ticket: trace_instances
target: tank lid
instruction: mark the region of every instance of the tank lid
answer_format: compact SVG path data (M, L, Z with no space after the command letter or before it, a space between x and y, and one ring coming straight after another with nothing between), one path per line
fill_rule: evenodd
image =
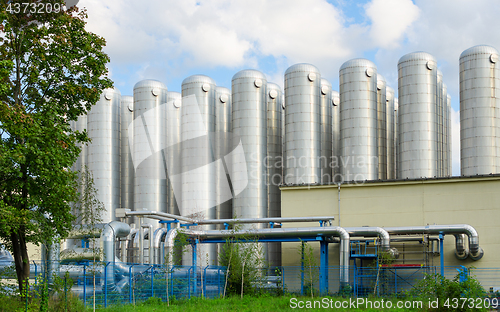
M315 73L319 76L320 76L320 72L318 68L311 64L305 63L301 63L290 66L285 72L285 76L293 72L298 72Z
M497 55L497 59L499 53L497 49L491 46L487 45L479 45L471 47L465 50L461 53L460 58L461 59L470 55L477 54L493 54Z
M157 80L147 79L146 80L142 80L138 82L134 85L134 89L139 88L147 87L154 88L158 88L165 89L166 91L167 87L161 82Z
M374 69L376 73L376 65L371 61L367 59L361 58L355 58L357 59L352 59L345 62L344 62L340 68L340 70L343 70L347 68L357 67L368 68Z
M246 69L238 72L232 77L232 81L233 80L241 78L251 78L260 79L264 81L266 81L266 85L267 83L267 79L265 75L261 72L257 70L251 69Z
M215 80L205 75L193 75L186 78L182 81L182 85L190 83L200 83L205 84L216 85Z
M403 56L399 59L398 64L409 61L415 61L419 60L428 62L429 61L433 62L434 64L437 63L436 59L430 54L426 52L420 51L416 52L409 53ZM433 68L428 68L431 69Z

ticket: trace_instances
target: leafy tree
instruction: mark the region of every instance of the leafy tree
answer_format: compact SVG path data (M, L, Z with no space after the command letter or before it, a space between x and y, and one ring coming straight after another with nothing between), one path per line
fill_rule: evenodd
M107 77L106 63L110 60L102 50L106 40L85 30L86 12L75 7L58 11L38 10L33 13L31 9L17 13L7 10L11 6L24 3L41 4L36 0L0 0L0 133L0 237L13 254L20 293L23 294L23 281L29 277L28 243L51 242L55 236L66 237L73 219L70 203L77 200L77 174L69 169L76 160L81 149L77 144L90 141L85 133L72 131L69 124L96 103L102 90L113 85ZM62 0L43 0L44 4L51 3L53 8L64 4Z

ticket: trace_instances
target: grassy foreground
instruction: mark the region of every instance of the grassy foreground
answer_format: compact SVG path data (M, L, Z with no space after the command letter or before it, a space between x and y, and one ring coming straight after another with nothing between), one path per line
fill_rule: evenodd
M166 303L162 303L157 300L149 300L145 302L134 305L122 305L112 306L105 309L98 309L98 311L107 312L127 312L172 311L192 312L209 311L246 311L250 312L259 311L290 311L295 310L322 311L326 310L345 311L423 311L420 309L397 309L364 308L355 309L347 307L347 308L326 307L306 308L307 302L313 300L320 301L324 298L328 300L333 299L333 302L338 301L348 301L348 298L339 298L321 297L311 299L310 297L298 297L285 296L281 297L263 296L258 297L244 296L243 299L237 296L223 299L209 299L193 298L189 300L185 300L172 302L168 307ZM304 308L293 307L299 301L303 301ZM397 299L391 299L390 301L394 302L393 306L396 306ZM372 302L381 301L381 299L372 298ZM293 305L291 298L297 299Z

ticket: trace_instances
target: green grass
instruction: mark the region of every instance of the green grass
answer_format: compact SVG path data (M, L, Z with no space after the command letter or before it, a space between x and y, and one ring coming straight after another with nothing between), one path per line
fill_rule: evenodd
M246 296L242 299L238 296L221 299L209 299L193 298L189 300L180 300L172 302L168 307L166 303L161 303L154 299L134 305L122 305L112 306L105 309L98 309L98 311L107 312L127 312L172 311L188 312L213 311L264 311L282 311L305 310L291 307L291 296L274 297L268 296L262 296L258 297ZM309 311L323 311L328 309L338 311L381 311L381 309L363 309L342 308L338 309L334 307L332 308L319 308L305 309ZM299 297L296 299L305 302L314 300L321 301L324 297L320 297L312 299L309 297ZM382 309L382 311L421 311L417 309ZM348 301L348 298L335 298L327 297L328 300L333 299L333 302L338 301ZM383 299L371 298L371 302L380 301ZM395 307L397 299L390 299Z

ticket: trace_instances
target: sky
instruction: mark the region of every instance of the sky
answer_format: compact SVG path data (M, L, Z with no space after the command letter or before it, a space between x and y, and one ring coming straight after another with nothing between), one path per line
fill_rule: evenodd
M269 82L274 82L283 87L284 73L289 66L298 63L311 63L319 69L322 77L330 81L334 90L338 90L339 68L345 62L354 58L365 58L375 62L378 71L397 92L397 64L400 57L410 52L425 51L435 56L452 100L452 133L453 175L460 174L459 135L459 56L467 48L484 43L500 49L500 4L498 0L365 0L359 1L337 0L105 0L81 0L77 7L88 9L87 29L105 38L108 43L104 50L110 56L109 75L122 95L132 95L134 83L144 79L162 80L170 91L180 92L182 81L193 74L202 74L212 77L218 85L230 88L232 76L242 69L257 69L265 74Z

